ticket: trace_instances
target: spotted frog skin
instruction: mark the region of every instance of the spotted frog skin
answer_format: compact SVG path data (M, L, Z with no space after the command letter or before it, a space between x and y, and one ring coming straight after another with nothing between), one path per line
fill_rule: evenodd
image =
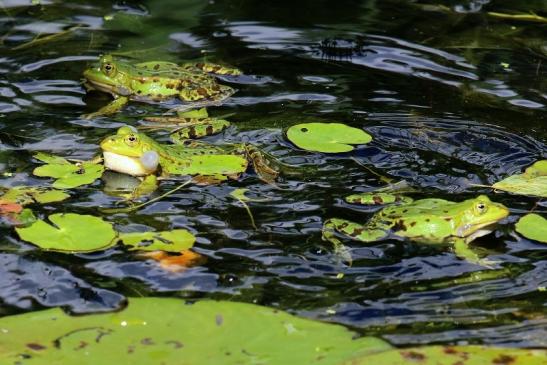
M476 238L492 232L497 222L508 216L509 211L504 205L493 202L484 194L478 197L460 202L454 202L441 199L423 199L396 205L388 206L379 211L364 225L337 218L328 219L324 224L323 231L323 238L335 244L338 251L347 255L347 251L335 234L335 231L349 238L364 242L373 242L393 236L410 240L418 243L437 244L453 244L457 256L472 262L487 265L486 260L480 260L476 254L467 245Z
M133 64L114 59L112 55L105 55L100 58L100 65L89 68L84 71L85 85L88 89L109 93L114 97L114 101L97 112L88 114L87 118L114 113L118 111L131 100L144 101L163 101L168 99L177 98L184 101L195 103L202 101L219 102L225 99L234 93L234 89L218 83L213 75L239 75L241 71L209 63L186 64L180 66L174 63L158 61L153 61Z
M273 182L278 174L274 169L270 168L268 162L264 160L257 149L247 145L233 145L226 147L220 147L197 141L188 140L182 145L161 144L132 127L125 126L118 129L116 134L105 138L100 145L103 152L104 166L111 170L135 176L145 176L160 173L164 176L175 174L237 178L241 172L246 170L249 159L253 164L256 172L263 181ZM205 159L204 156L214 157Z

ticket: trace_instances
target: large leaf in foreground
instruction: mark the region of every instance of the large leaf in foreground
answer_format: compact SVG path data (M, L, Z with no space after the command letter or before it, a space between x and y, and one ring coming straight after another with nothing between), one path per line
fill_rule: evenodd
M348 152L354 149L353 144L365 144L371 141L372 137L361 129L351 127L341 123L305 123L292 126L287 131L287 138L298 147L306 150L330 153Z
M176 229L171 231L151 232L144 232L122 233L119 234L119 239L124 245L128 246L133 250L154 251L159 250L169 252L179 252L191 248L195 241L195 236L185 229Z
M431 365L483 365L487 364L500 365L546 365L547 351L541 350L517 349L480 346L427 346L423 347L400 349L395 349L374 354L367 354L343 363L343 365L395 365L408 364Z
M517 232L527 238L545 243L547 243L547 220L541 216L537 214L528 214L519 219L515 226Z
M42 220L38 220L28 227L16 229L21 239L32 243L43 249L56 251L69 252L88 252L100 250L107 248L114 244L114 240L116 233L110 223L104 221L100 218L88 215L81 215L72 213L62 214L57 213L49 216L49 219L53 225L51 225Z
M130 300L128 308L120 312L85 316L68 317L59 308L2 318L0 326L0 363L25 365L74 364L82 365L117 364L147 365L156 364L172 365L189 364L272 364L286 365L291 364L337 364L351 355L356 356L374 351L388 350L390 346L380 339L366 337L353 340L355 334L342 326L322 323L296 317L278 310L249 304L229 302L202 301L192 304L176 299L136 298Z
M47 163L34 169L33 174L42 177L51 177L57 179L52 185L56 188L61 189L67 189L92 183L101 176L104 170L104 166L103 165L92 162L71 163L62 157L54 156L42 153L39 153L33 157Z

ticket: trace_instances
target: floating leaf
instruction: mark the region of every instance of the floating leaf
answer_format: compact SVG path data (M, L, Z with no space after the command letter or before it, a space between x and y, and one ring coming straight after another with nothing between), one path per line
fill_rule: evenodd
M291 126L287 132L287 138L298 147L306 150L330 153L348 152L355 148L350 144L365 144L371 141L372 137L361 129L350 127L344 124L338 123L307 123Z
M195 109L183 112L178 112L177 115L182 118L194 118L199 119L208 118L209 116L206 108L201 108L199 109Z
M222 301L210 301L186 302L177 299L143 298L131 298L126 310L105 314L69 316L59 309L51 309L2 318L0 337L0 363L27 365L72 364L86 365L115 364L147 365L154 364L176 365L183 364L266 364L270 365L305 364L335 365L352 356L387 350L392 347L382 340L370 337L355 338L356 334L342 326L299 318L279 310L250 304Z
M246 171L248 163L244 157L237 155L197 155L190 158L191 161L189 166L183 167L181 168L179 173L189 175L205 175L210 176L225 175L238 175Z
M517 232L521 234L525 237L530 239L545 243L547 243L547 220L541 216L537 214L527 214L519 219L515 226Z
M188 230L182 229L176 229L171 231L153 232L145 232L123 233L119 233L119 239L124 245L129 246L134 250L154 251L159 250L169 252L179 252L191 248L195 241L195 236L191 234Z
M406 204L411 203L413 199L400 194L377 192L370 192L366 193L353 194L345 197L345 201L349 203L355 204L368 205L384 205L397 203L398 204Z
M43 249L64 252L88 252L106 249L114 244L114 240L116 233L110 223L104 221L100 218L88 215L83 215L69 213L65 214L53 214L49 216L49 220L55 225L53 226L42 220L38 220L28 227L24 228L15 228L21 239L32 243Z
M503 348L496 347L476 346L431 346L397 349L371 354L366 354L342 363L338 365L366 365L370 364L381 365L417 364L422 365L481 365L485 364L514 365L543 365L547 356L547 351L542 350Z
M526 169L524 173L510 176L492 185L494 189L502 190L523 195L530 195L542 197L547 197L547 160L542 160L535 163Z
M60 157L40 153L34 157L48 164L34 168L33 174L42 177L50 177L58 179L53 183L53 187L58 188L72 188L83 185L89 184L93 182L102 175L104 168L102 165L91 162L83 162L73 164Z
M22 205L26 205L37 202L43 204L61 201L67 199L70 195L61 190L23 186L18 186L7 190L0 198L0 203L16 203Z

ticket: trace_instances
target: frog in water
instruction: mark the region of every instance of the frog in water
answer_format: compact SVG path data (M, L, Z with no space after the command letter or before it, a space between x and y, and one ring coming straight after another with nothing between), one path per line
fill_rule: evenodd
M406 198L402 204L387 206L379 211L364 225L337 218L328 219L324 224L323 231L323 238L333 243L338 251L348 260L347 251L335 234L335 231L347 237L364 242L371 242L381 240L393 236L410 240L418 243L435 244L452 244L456 255L471 262L488 266L490 262L481 259L467 246L470 242L477 238L492 232L497 222L508 216L509 212L508 208L501 204L493 202L484 194L477 197L460 202L455 202L434 198L411 201ZM358 197L354 195L349 201L359 201Z
M217 180L223 180L227 178L236 178L247 169L250 160L258 176L265 182L272 183L278 175L278 171L270 167L270 163L256 147L245 144L220 147L197 141L185 140L182 145L161 144L132 127L125 126L118 129L116 134L105 138L100 144L103 154L104 166L109 169L134 176L145 176L161 172L162 176L175 174L211 177Z
M162 101L175 98L198 105L218 103L227 98L235 92L231 87L219 84L213 75L240 75L241 71L210 63L202 63L179 65L170 62L154 61L133 64L114 59L111 55L105 55L100 58L99 66L90 67L84 71L85 85L88 89L109 93L114 97L114 101L94 113L86 115L87 118L114 113L118 111L131 100L150 102L151 101Z

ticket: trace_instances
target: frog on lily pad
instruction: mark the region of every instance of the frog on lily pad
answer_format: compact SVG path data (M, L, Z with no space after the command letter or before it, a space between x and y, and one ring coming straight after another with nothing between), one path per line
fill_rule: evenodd
M223 101L235 92L231 87L219 84L216 80L215 75L238 75L242 73L238 70L211 63L201 63L178 65L174 63L161 61L151 61L139 63L125 62L107 54L101 57L98 65L89 68L84 71L85 85L87 89L109 93L115 98L112 102L98 111L87 115L88 118L116 113L131 100L146 102L159 102L175 98L179 99L195 106L217 104Z
M488 260L480 259L477 254L470 249L468 244L477 238L490 233L494 230L497 223L509 215L509 209L502 204L493 202L485 195L480 195L475 198L457 202L434 198L424 199L413 201L409 198L403 199L393 199L393 204L386 207L375 213L373 217L364 225L343 219L333 218L326 220L323 227L323 238L334 244L338 252L344 255L346 260L351 260L345 247L336 236L337 232L345 237L363 242L373 242L392 237L409 240L417 243L434 244L452 244L456 256L471 262L487 266L491 264ZM354 195L349 201L358 201ZM372 200L362 196L363 201Z
M272 183L280 173L270 166L269 160L264 157L265 155L254 146L246 144L239 144L221 147L194 140L185 140L178 144L163 144L156 141L132 127L125 126L118 129L116 134L106 137L100 144L103 153L104 165L108 169L134 176L148 176L154 174L162 176L177 175L194 175L210 177L217 180L224 180L228 178L237 179L247 168L249 160L259 177L265 182Z

